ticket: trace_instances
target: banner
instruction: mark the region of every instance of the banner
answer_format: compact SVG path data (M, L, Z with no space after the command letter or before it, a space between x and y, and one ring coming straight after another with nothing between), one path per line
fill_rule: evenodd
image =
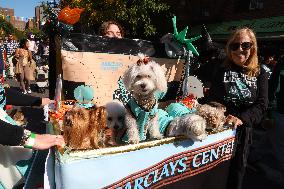
M209 188L225 188L229 165L229 160L231 157L235 139L235 131L229 130L220 133L209 135L207 139L201 142L194 143L190 140L186 140L160 144L148 145L147 142L136 145L130 145L122 147L117 147L101 150L94 150L82 152L72 152L63 156L58 153L52 153L56 160L54 167L46 167L47 172L55 172L55 182L56 188L65 189L73 189L80 187L80 189L95 188L111 188L115 189L162 188L166 187L171 188L175 185L182 185L188 187L193 186L190 180L194 180L198 178L194 183L195 189ZM51 183L51 176L46 178L46 183ZM213 175L209 174L210 171L218 174ZM119 154L119 150L124 151Z

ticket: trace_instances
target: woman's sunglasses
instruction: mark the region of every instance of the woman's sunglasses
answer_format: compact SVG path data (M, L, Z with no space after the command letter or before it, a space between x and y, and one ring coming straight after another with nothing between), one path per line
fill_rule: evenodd
M230 50L234 51L238 50L241 45L242 50L248 50L252 47L252 43L250 42L244 42L242 43L231 43L229 46Z

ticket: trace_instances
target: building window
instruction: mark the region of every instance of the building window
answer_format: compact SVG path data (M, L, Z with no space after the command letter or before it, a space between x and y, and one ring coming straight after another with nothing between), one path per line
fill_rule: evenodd
M263 9L263 4L264 0L250 0L250 4L249 9L252 10L258 10Z

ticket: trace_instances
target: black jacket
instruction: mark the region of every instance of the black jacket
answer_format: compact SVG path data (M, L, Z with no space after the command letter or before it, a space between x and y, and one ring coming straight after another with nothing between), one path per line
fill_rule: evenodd
M227 110L227 114L233 115L241 119L245 125L250 126L259 124L267 108L268 104L268 74L262 67L260 73L257 77L248 77L245 73L242 68L234 64L226 66L223 62L215 62L202 66L197 74L200 79L205 83L210 83L210 88L208 93L204 102L215 101L219 102L226 106Z
M41 105L41 98L39 97L35 97L27 95L25 95L13 89L8 89L4 90L1 86L2 90L0 90L0 103L3 105L7 104L5 102L10 105L27 106L37 106ZM8 145L15 146L20 144L23 134L23 130L25 130L21 127L15 126L0 120L0 144L4 145Z

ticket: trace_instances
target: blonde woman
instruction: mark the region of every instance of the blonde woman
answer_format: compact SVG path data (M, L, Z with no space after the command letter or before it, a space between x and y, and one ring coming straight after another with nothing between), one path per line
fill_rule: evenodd
M228 189L235 188L241 188L247 162L249 148L251 141L252 127L260 123L268 105L268 73L262 68L260 66L257 55L257 43L255 34L250 28L242 28L234 31L228 40L225 51L226 51L226 59L218 64L208 64L211 68L205 66L200 70L208 70L204 72L200 71L200 78L205 82L210 82L211 86L208 92L206 101L216 101L225 105L226 106L228 115L225 124L230 125L237 130L237 135L235 145L235 154L232 160L228 182Z

